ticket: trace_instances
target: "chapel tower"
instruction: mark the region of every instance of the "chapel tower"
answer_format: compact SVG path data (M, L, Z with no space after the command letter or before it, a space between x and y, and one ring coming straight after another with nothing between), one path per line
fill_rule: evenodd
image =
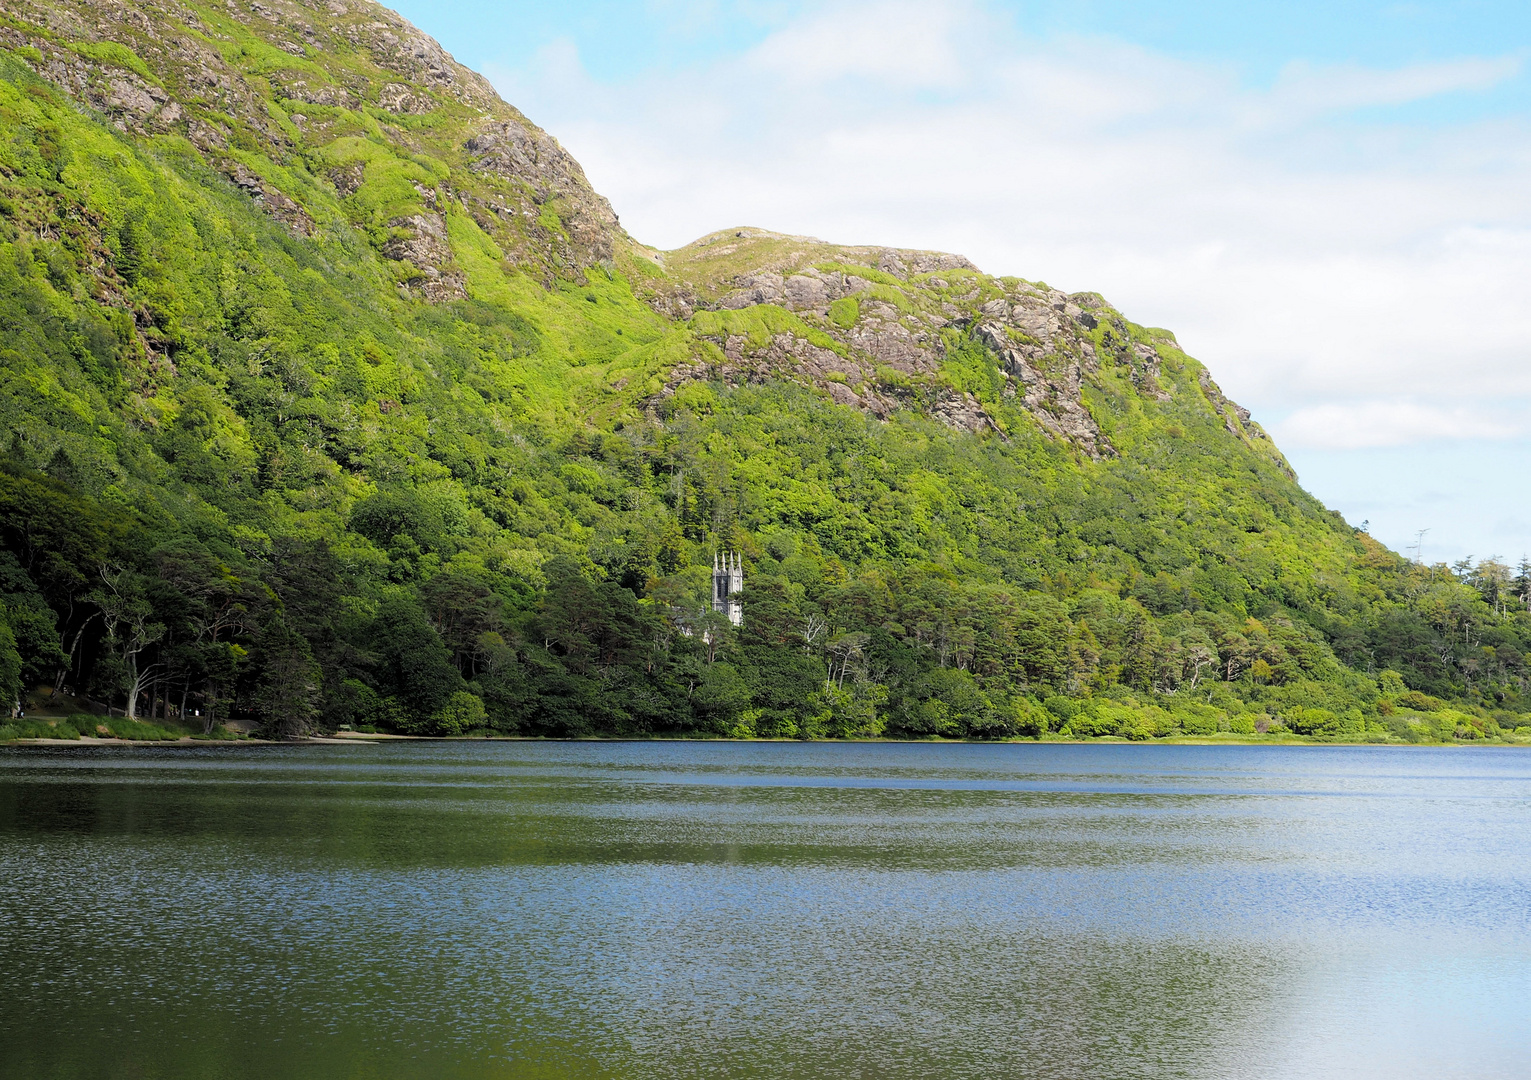
M718 613L725 613L734 626L742 625L742 604L739 595L743 588L742 557L737 553L714 555L712 609Z

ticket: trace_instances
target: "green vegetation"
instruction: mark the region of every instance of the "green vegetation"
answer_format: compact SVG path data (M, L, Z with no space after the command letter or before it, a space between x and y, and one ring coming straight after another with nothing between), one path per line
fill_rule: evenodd
M1082 330L1048 338L1010 327L996 346L977 324L1047 288L961 269L901 276L869 265L877 254L740 229L658 260L618 232L591 240L592 197L566 176L495 174L465 149L485 114L336 39L295 58L261 19L196 7L246 96L212 109L177 52L125 25L104 25L105 40L61 44L40 27L0 60L0 415L0 693L63 685L128 711L107 728L131 738L180 737L167 718L201 712L200 734L237 714L280 736L338 727L421 734L696 735L826 738L1254 737L1432 742L1531 737L1531 567L1413 565L1350 528L1296 486L1279 454L1163 332L1133 326L1094 298L1044 300ZM112 124L36 74L59 51L175 94L181 119ZM799 313L780 302L708 307L758 267L839 276L861 290ZM744 624L737 630L710 610L710 560L724 549L744 555ZM1079 373L1077 411L1034 401L1000 346L1032 351L1032 379ZM933 360L882 360L855 337L898 320ZM813 363L778 358L773 369L730 369L738 350L766 352L805 341ZM1092 457L1058 425L1094 423L1111 450ZM898 406L880 412L835 403L870 384ZM407 88L430 107L390 113L381 87ZM498 125L523 121L462 81ZM367 31L376 9L316 22ZM951 423L952 402L983 410L984 424ZM162 36L203 34L162 20Z
M189 737L225 740L236 738L224 728L211 735L196 733L173 724L166 725L115 717L104 717L91 714L77 714L63 719L13 718L0 725L0 741L20 739L48 739L78 741L82 736L140 741L172 741Z

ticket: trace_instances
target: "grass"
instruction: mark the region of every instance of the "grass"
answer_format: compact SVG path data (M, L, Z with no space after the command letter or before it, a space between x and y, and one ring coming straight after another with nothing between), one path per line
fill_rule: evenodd
M112 738L140 742L177 741L193 733L186 728L118 717L104 717L92 714L78 713L67 717L55 719L29 718L11 719L0 726L0 742L28 739L56 739L76 741L85 736L96 738ZM193 738L232 739L235 735L221 730L211 736L192 735Z
M843 356L847 353L846 347L822 331L811 328L799 317L785 308L772 304L760 304L737 310L699 311L692 318L692 329L703 337L721 337L744 336L754 350L766 348L775 334L787 333L808 341L816 346Z
M147 81L157 85L163 85L146 64L132 49L118 42L103 41L101 42L66 42L65 47L85 58L131 70Z

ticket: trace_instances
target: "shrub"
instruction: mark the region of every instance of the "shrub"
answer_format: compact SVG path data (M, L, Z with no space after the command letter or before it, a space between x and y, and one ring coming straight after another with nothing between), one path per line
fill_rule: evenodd
M70 716L64 722L69 724L82 736L95 736L99 735L98 728L102 723L103 718L96 715L84 713L78 713Z
M1145 741L1154 737L1158 733L1156 727L1152 722L1151 718L1141 715L1132 715L1118 721L1116 734L1134 741Z
M1444 702L1439 699L1416 690L1412 690L1397 696L1394 700L1395 707L1402 707L1421 712L1437 712L1446 707Z
M461 736L472 729L485 726L486 712L483 702L478 696L467 691L457 691L451 695L447 702L431 719L431 727L436 734L447 736Z
M848 329L854 326L859 317L859 303L852 297L845 297L834 301L830 304L828 310L829 318L837 325L844 329Z
M1219 730L1219 711L1207 705L1186 704L1177 709L1174 716L1179 725L1187 734L1198 735L1211 735Z
M1056 718L1050 712L1024 697L1015 697L1009 703L1009 725L1015 733L1035 738L1039 738L1050 730Z
M1442 739L1475 740L1498 734L1498 726L1479 717L1452 709L1441 709L1432 718Z
M1065 697L1055 695L1047 698L1043 703L1044 709L1056 719L1052 725L1055 730L1059 730L1066 726L1079 714L1081 708L1078 703Z
M397 730L409 731L412 727L407 716L394 698L380 696L370 687L357 679L346 679L341 683L340 704L337 716L346 718L341 722L349 722L355 731Z
M1332 736L1340 733L1342 726L1341 719L1332 711L1320 708L1293 707L1286 710L1282 716L1285 726L1293 732L1299 734L1317 736Z
M1098 737L1116 733L1117 718L1109 707L1102 709L1093 707L1080 710L1066 723L1065 729L1077 737ZM1055 699L1049 699L1047 703L1050 713L1052 704Z
M112 737L126 740L141 741L165 741L178 740L183 734L178 731L173 731L148 722L123 718L111 718L105 722Z

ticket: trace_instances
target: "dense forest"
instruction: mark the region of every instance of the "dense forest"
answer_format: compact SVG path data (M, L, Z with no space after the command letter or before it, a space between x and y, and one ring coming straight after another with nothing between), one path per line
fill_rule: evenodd
M983 274L960 258L729 229L667 254L633 241L563 149L397 16L373 5L6 3L0 33L0 688L7 702L68 692L139 721L253 722L275 737L348 727L419 734L1032 738L1272 732L1352 739L1426 741L1501 737L1530 724L1531 567L1492 560L1416 565L1353 529L1303 491L1266 435L1164 331L1133 325L1101 298ZM713 611L711 567L720 551L743 555L742 626Z

